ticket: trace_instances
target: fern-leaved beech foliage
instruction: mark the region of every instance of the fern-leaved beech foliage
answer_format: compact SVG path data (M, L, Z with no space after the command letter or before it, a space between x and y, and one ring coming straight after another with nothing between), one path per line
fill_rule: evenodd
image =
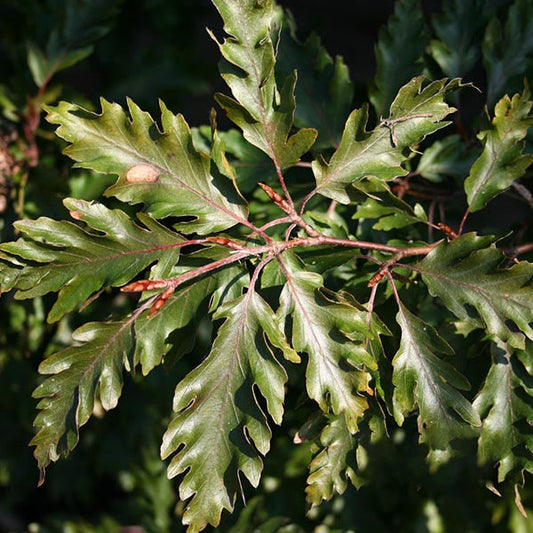
M271 0L212 0L224 22L225 37L213 36L221 52L220 71L231 95L216 94L216 102L238 129L219 131L213 111L210 127L191 129L182 115L173 113L162 102L159 122L128 99L127 109L103 99L98 114L66 102L46 108L47 118L67 145L64 151L80 167L119 178L104 194L114 201L63 200L72 220L35 219L16 222L18 240L0 245L1 292L16 289L16 299L57 293L47 319L53 323L87 305L104 290L138 302L133 311L120 315L120 305L104 321L86 323L74 331L72 345L44 359L39 371L45 377L33 394L39 401L32 443L43 481L46 467L76 446L80 429L97 409L112 410L120 400L124 372L148 372L175 356L196 358L190 337L206 312L212 323L211 348L187 375L177 375L172 417L162 438L161 457L169 460L168 475L180 477L179 496L187 503L182 519L192 533L219 524L222 510L232 511L245 480L257 488L270 446L273 425L283 424L287 391L301 391L300 401L316 407L309 421L294 437L295 446L314 438L315 455L310 464L307 499L313 505L345 491L348 479L358 484L356 457L372 425L402 426L407 417L417 417L419 438L435 466L453 459L463 441L477 442L478 462L498 468L494 485L506 482L520 490L526 472L533 472L533 265L524 258L533 246L512 236L478 232L470 216L512 188L527 196L517 181L527 173L532 159L525 147L533 106L527 86L516 94L500 94L511 78L527 71L528 55L516 52L512 60L496 46L519 25L522 34L532 35L532 2L516 1L503 28L487 9L476 24L457 25L456 16L472 17L480 2L453 1L434 21L435 34L431 40L414 0L402 0L380 38L376 79L369 93L373 108L365 104L351 111L352 85L342 60L331 60L315 36L302 44L294 39L291 19ZM482 54L487 61L488 107L475 139L461 123L459 108L464 93L476 90L462 79ZM485 363L483 376L471 386L464 348L473 338ZM427 51L444 77L433 81L412 67ZM397 61L390 54L407 29L418 37ZM477 34L486 31L482 50Z

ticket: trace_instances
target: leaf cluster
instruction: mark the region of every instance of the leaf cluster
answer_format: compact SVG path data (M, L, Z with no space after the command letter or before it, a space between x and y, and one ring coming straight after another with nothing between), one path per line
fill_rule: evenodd
M80 315L106 298L110 305L72 331L72 342L44 358L38 370L44 377L32 395L39 400L32 443L43 483L46 468L78 445L80 427L117 406L127 374L146 376L164 364L175 384L172 414L162 438L161 457L169 460L168 477L180 476L179 497L185 503L181 516L190 533L219 525L223 510L234 511L239 495L259 486L275 435L288 427L295 446L308 451L307 502L314 508L365 482L375 452L413 425L420 452L435 469L473 455L496 494L511 486L519 508L526 475L533 472L532 397L533 296L530 229L524 220L519 227L490 219L490 207L510 200L527 212L533 203L527 185L532 157L527 146L533 102L526 82L518 93L503 94L520 72L527 80L533 66L529 48L533 3L522 0L482 11L480 2L450 1L428 28L415 0L400 0L377 46L377 73L367 102L352 110L350 76L340 58L331 59L316 36L299 43L293 20L272 0L212 0L224 24L224 36L211 35L221 51L220 72L231 94L216 94L215 101L237 129L220 131L214 110L208 127L195 129L161 102L158 120L129 99L126 108L102 98L97 112L66 101L46 106L46 117L77 167L115 180L97 200L64 199L71 221L43 217L15 222L18 239L0 244L0 291L13 292L16 300L55 298L46 315L51 324L78 310ZM43 88L52 74L88 53L82 42L106 31L97 23L85 38L67 15L63 32L61 54L49 43L46 56L31 46L29 64L35 83ZM462 105L474 91L468 74L479 64L487 65L487 108L465 126ZM258 500L240 515L246 522Z

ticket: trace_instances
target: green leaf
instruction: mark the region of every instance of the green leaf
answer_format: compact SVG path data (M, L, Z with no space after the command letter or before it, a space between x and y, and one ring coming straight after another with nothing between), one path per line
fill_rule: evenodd
M307 479L307 485L306 492L308 501L313 505L319 505L323 499L328 501L336 494L343 494L347 487L347 479L351 480L355 485L357 481L356 471L357 467L355 451L357 441L347 428L344 416L330 416L330 422L325 426L320 436L320 442L323 447L319 453L314 457L310 465L310 473Z
M271 434L266 418L256 398L257 391L261 393L269 413L275 423L280 424L283 416L284 385L287 379L285 371L273 355L273 348L291 351L276 323L274 313L257 293L250 289L246 294L218 309L215 319L225 318L208 357L179 383L175 391L174 410L177 414L171 422L164 436L161 451L163 458L173 455L168 470L169 478L186 472L180 486L180 496L183 501L191 498L183 515L184 524L189 524L189 531L199 531L208 525L218 526L222 509L233 510L237 492L241 489L241 472L255 488L258 484L262 469L261 456L269 451Z
M278 180L271 160L265 153L246 141L241 132L235 129L232 129L226 132L219 132L219 135L224 145L226 151L231 157L230 162L236 174L236 180L238 187L243 193L248 193L258 188L258 182L268 183Z
M317 132L311 129L300 130L291 135L294 120L296 72L287 77L279 92L274 75L275 54L273 44L269 34L273 25L274 12L272 0L267 0L259 3L254 0L246 0L242 2L226 2L222 0L213 0L224 21L224 29L229 36L219 47L225 60L220 67L222 76L232 91L234 99L218 94L216 100L227 113L229 118L243 130L244 137L252 144L266 153L280 169L294 165L313 144L316 138Z
M482 209L489 201L511 185L514 181L522 176L533 160L533 156L523 153L528 128L533 124L533 116L529 115L533 102L529 99L530 95L529 90L525 89L521 96L517 94L510 98L506 95L497 104L495 108L495 115L490 126L479 133L478 137L483 145L483 151L473 165L464 185L471 213Z
M174 264L178 261L180 245L185 241L180 235L167 229L146 215L138 216L144 227L135 224L128 215L119 210L110 210L101 204L66 198L64 202L74 219L86 222L88 230L70 222L56 221L43 217L34 221L25 220L14 223L22 236L19 240L1 245L3 251L20 257L27 263L16 281L17 298L32 298L52 292L58 292L58 297L48 316L48 321L56 321L105 286L121 286L153 263L161 261Z
M498 479L501 483L511 472L526 470L533 474L533 437L531 427L533 416L533 376L531 372L531 345L528 344L529 351L515 351L506 343L497 340L492 346L492 364L482 389L473 403L483 421L478 450L478 456L481 463L498 462Z
M189 338L183 339L176 335L173 335L174 341L169 340L170 334L189 325L193 319L197 318L202 305L221 286L227 293L231 294L233 284L240 288L234 279L243 273L239 267L228 267L207 277L198 280L186 286L179 288L156 314L143 313L135 322L136 348L134 366L140 361L143 375L147 375L153 368L161 363L167 353L175 344L179 343L178 350L184 345L187 352L190 348Z
M314 143L317 135L316 129L302 129L289 137L289 133L292 129L295 103L294 90L296 83L296 73L288 77L281 90L279 97L279 104L274 105L271 112L266 112L256 121L250 116L247 110L236 101L224 95L217 95L216 99L218 104L226 111L228 118L240 127L246 140L263 151L282 169L292 166L298 162L303 154L307 152Z
M247 215L244 202L229 179L212 170L209 158L194 149L190 130L182 115L174 115L161 102L162 118L162 131L149 115L128 99L129 117L120 105L110 103L101 99L102 113L97 115L72 104L61 102L57 107L49 108L48 121L59 126L55 133L70 143L64 152L77 162L77 166L104 173L120 175L117 184L109 188L106 194L115 196L124 201L135 203L143 202L147 211L156 218L170 216L191 217L195 220L181 222L179 227L186 231L192 231L203 234L223 230L243 221Z
M491 106L507 92L519 90L523 83L524 78L530 78L533 73L533 6L529 0L514 0L508 11L508 17L503 28L498 18L494 16L489 23L486 29L482 47L483 61L487 75L487 104Z
M286 253L283 257L283 269L287 280L280 298L280 319L292 324L292 343L296 351L307 354L306 386L309 397L315 400L325 413L344 414L349 431L355 434L358 430L358 422L368 407L367 399L362 394L369 391L370 374L367 369L376 369L376 363L365 348L365 341L375 336L381 331L376 323L367 324L368 312L347 294L336 294L324 288L322 277L318 274L301 270L296 260Z
M441 182L447 177L460 178L462 183L464 176L469 173L473 163L480 151L468 149L458 134L453 134L435 142L424 151L418 163L416 171L418 173L426 179L435 182Z
M427 217L421 216L423 212L417 214L411 206L393 194L385 183L375 180L369 179L359 183L356 187L358 191L362 191L366 198L359 202L357 212L351 217L354 219L379 219L373 226L373 229L388 231L392 229L404 227L427 219Z
M413 77L421 74L423 66L422 59L429 40L424 21L422 9L418 0L400 0L395 2L394 13L385 27L381 29L376 50L376 60L377 64L375 80L369 91L370 99L379 117L386 113L398 90Z
M89 323L76 330L73 334L73 339L82 344L70 347L47 358L40 364L39 373L50 376L34 390L33 396L39 399L38 407L40 411L34 422L37 432L30 444L36 447L34 453L41 471L41 484L44 479L44 472L47 465L58 460L61 454L67 455L78 443L79 428L87 422L92 414L97 401L106 411L113 409L117 404L123 386L122 371L124 365L128 370L133 349L132 319L123 322Z
M421 273L423 279L432 295L440 297L446 307L460 319L476 323L478 327L484 327L491 336L498 338L516 348L524 349L524 335L533 340L533 287L531 283L533 276L533 268L531 264L523 261L507 269L498 268L504 259L502 253L493 245L491 237L478 237L472 232L447 243L441 243L416 265L416 270ZM475 309L479 318L473 315Z
M348 68L343 62L341 57L337 57L333 60L322 45L318 36L312 33L303 44L297 41L292 21L288 21L284 26L278 48L276 67L276 72L282 78L289 76L297 64L298 79L295 95L297 103L295 113L295 124L299 127L308 127L318 130L318 138L313 148L320 149L338 146L346 119L350 111L351 102L353 97L353 86L350 80Z
M23 265L14 258L0 251L0 294L12 290L16 285L21 269Z
M464 77L475 65L480 55L481 30L486 22L489 11L484 0L455 0L443 3L443 12L432 17L433 28L438 39L432 40L430 44L430 52L446 76L453 77Z
M317 183L316 191L321 194L342 203L350 203L350 185L370 176L386 181L405 175L407 171L401 166L407 159L403 149L418 144L428 135L446 126L449 122L443 122L443 118L455 110L444 102L445 95L461 86L459 79L435 81L422 88L423 78L419 77L412 80L400 90L391 106L389 119L382 121L373 131L367 131L368 111L366 107L353 111L348 120L338 149L333 155L328 163L322 160L313 161L313 169Z
M393 398L394 415L399 425L403 425L404 417L418 407L418 426L422 442L426 442L431 449L446 449L453 439L468 437L474 435L472 426L479 427L481 423L476 411L458 390L467 390L471 387L465 377L455 370L453 366L436 355L436 353L450 354L454 351L437 333L435 329L410 312L404 305L400 303L397 321L401 329L401 340L399 349L393 360L393 383L395 387Z
M41 87L45 81L49 73L50 69L46 56L35 43L29 42L27 44L27 61L33 80L37 87Z

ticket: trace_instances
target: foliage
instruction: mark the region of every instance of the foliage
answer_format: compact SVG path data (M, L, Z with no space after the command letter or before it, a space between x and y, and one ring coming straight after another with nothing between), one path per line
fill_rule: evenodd
M231 94L216 94L216 102L236 129L220 129L213 110L209 127L193 128L161 101L157 119L128 98L126 108L101 97L99 109L60 100L50 88L53 77L91 54L93 42L111 29L106 22L120 4L72 2L67 5L62 23L50 32L46 46L32 42L27 46L27 64L38 94L21 104L0 91L3 112L10 133L3 134L5 219L0 254L0 288L7 327L2 340L15 343L13 352L1 351L2 379L11 365L25 366L25 353L39 359L39 379L29 371L24 383L38 400L32 444L43 484L48 466L84 443L84 425L90 434L130 404L124 425L144 441L141 465L124 464L123 488L136 486L153 508L153 519L143 521L148 530L170 531L169 513L176 498L154 452L159 437L169 479L179 477L177 512L190 533L221 525L229 531L298 531L321 525L329 531L363 528L387 532L400 521L403 528L435 531L498 524L526 524L526 508L533 508L527 477L533 472L533 362L533 299L530 215L531 116L531 1L481 3L450 0L427 29L417 1L400 0L377 45L377 73L368 93L370 101L352 110L350 74L340 58L331 59L315 35L300 43L293 19L273 2L212 0L223 22L223 37L210 32L221 53L220 72ZM62 200L72 220L63 220L57 201L40 213L38 187L32 190L33 169L45 167L39 134L41 105L65 153L83 173L80 197ZM483 510L484 498L502 496L503 508L481 523L454 493L460 475L464 485L492 488L471 504ZM369 508L351 515L350 502L382 498L392 493L402 518L387 509L388 522ZM473 117L475 69L486 67L485 99ZM308 517L289 508L290 479L308 478L298 500ZM129 388L158 390L157 401L147 394L139 404L127 399ZM400 494L408 476L424 494ZM172 413L165 412L165 394L174 387ZM48 173L57 172L63 161L55 152ZM222 512L239 510L233 521ZM101 529L115 527L103 517Z

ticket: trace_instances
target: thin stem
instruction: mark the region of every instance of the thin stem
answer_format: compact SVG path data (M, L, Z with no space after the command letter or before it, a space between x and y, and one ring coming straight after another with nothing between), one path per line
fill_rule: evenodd
M467 207L467 208L461 221L457 234L460 235L462 234L465 223L470 213L470 207Z
M399 308L401 307L401 303L392 275L390 272L386 272L386 275L390 284L394 296Z
M310 200L317 192L316 188L311 191L305 196L299 209L299 214L302 215L305 209L306 205Z

